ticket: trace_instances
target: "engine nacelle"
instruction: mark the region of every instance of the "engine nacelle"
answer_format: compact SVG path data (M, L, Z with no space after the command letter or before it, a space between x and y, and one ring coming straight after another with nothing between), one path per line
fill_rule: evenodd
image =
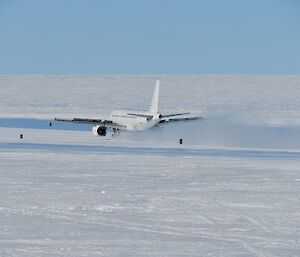
M107 127L103 126L93 126L93 127L92 131L95 136L106 136L107 132L106 129L107 131Z

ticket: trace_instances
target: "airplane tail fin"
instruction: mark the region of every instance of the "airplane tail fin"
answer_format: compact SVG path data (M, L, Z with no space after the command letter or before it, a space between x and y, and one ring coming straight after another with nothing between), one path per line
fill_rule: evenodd
M158 108L159 94L159 86L160 82L158 79L156 82L155 88L153 94L152 100L150 108L150 112L152 113L156 113L158 112Z

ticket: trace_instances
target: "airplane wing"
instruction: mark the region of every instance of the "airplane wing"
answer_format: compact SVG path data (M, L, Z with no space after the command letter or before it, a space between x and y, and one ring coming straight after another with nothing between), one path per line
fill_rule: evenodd
M177 114L172 114L162 115L161 121L158 123L164 123L175 122L184 121L199 120L204 118L199 114L185 113L175 113Z
M174 113L176 114L171 114L161 115L162 118L166 118L176 116L188 115L191 113Z
M93 119L81 118L65 119L59 118L55 118L55 121L68 122L83 124L87 124L103 126L111 128L122 129L126 129L126 126L121 124L116 123L110 120L102 119Z

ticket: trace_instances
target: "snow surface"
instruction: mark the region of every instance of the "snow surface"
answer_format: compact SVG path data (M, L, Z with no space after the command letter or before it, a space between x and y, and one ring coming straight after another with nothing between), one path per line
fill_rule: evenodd
M300 175L299 76L65 76L0 76L0 184L0 256L300 256ZM148 108L155 79L161 79L161 89L160 108L162 112L205 110L206 119L200 122L161 127L144 133L133 134L125 133L119 137L106 140L92 135L88 127L76 132L74 128L62 128L55 124L50 128L30 120L36 118L52 119L56 116L91 116L106 114L119 107ZM178 145L178 139L181 135L184 139L184 145ZM9 118L17 118L12 123ZM22 132L24 139L18 138Z
M299 256L300 248L299 208L300 204L300 160L278 159L200 157L176 157L145 155L132 155L86 152L14 149L1 149L0 156L1 195L0 218L0 256L7 256Z
M52 76L48 75L20 76L1 76L0 77L0 117L16 117L43 118L52 119L57 115L78 116L88 116L92 117L106 115L118 108L128 108L147 109L149 108L156 79L161 79L159 109L162 113L178 111L205 111L207 117L228 117L235 120L243 120L251 124L255 123L276 125L295 124L300 124L299 120L300 106L299 98L300 92L300 76L162 76Z

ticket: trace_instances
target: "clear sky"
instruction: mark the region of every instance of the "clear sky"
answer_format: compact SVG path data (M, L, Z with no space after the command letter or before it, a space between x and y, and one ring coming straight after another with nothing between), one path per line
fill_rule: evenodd
M300 0L294 0L101 0L0 0L0 74L7 74L300 74Z

